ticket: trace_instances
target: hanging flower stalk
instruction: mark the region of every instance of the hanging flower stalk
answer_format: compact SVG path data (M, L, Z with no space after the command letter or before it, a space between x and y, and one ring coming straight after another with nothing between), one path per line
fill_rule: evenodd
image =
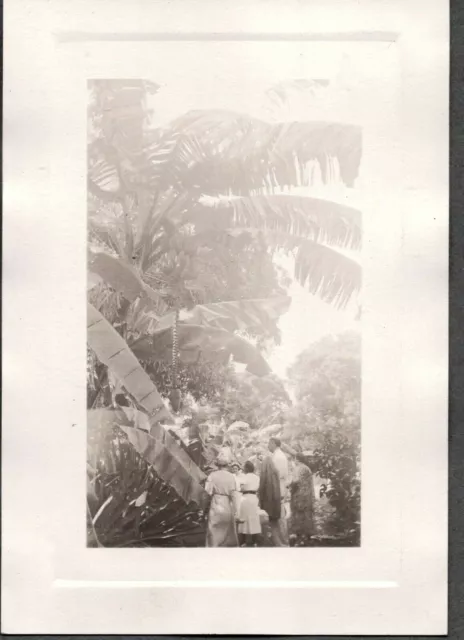
M179 311L178 305L176 306L175 315L172 331L172 387L170 396L170 400L173 411L177 413L179 411L181 402L181 393L178 387L178 333Z

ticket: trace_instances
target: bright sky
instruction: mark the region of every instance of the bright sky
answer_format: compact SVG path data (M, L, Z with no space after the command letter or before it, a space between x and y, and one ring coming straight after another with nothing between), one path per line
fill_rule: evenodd
M359 322L355 321L356 307L345 310L338 310L312 295L294 280L288 292L292 299L290 310L280 318L279 327L281 331L282 339L281 345L275 348L268 361L274 372L280 376L285 377L288 366L292 364L299 353L316 341L328 334L336 334L346 330L359 330ZM285 265L292 274L293 264L291 259L287 259Z
M313 120L349 122L362 125L366 118L375 118L365 96L374 91L378 94L388 82L388 70L391 66L387 44L256 42L224 43L175 43L170 48L168 43L163 43L162 58L154 60L152 79L163 87L153 99L151 106L155 112L154 123L161 125L192 109L225 109L243 112L270 120ZM282 343L268 359L275 373L284 377L287 369L301 351L325 335L351 329L359 329L359 323L354 320L356 308L343 311L337 310L307 292L294 281L289 290L292 301L290 309L280 320ZM302 79L329 79L330 87L320 96L297 94L287 105L279 107L272 103L265 92L269 87L283 81ZM362 208L362 174L355 189L321 187L302 190L307 194L324 198ZM375 67L382 65L382 84L375 84ZM286 259L286 266L291 275L293 269L292 260Z

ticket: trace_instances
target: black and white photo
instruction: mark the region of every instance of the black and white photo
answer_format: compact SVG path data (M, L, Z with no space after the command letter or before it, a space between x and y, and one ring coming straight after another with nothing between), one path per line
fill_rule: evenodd
M275 82L266 87L267 76L255 87L251 113L240 111L239 78L216 78L210 104L195 83L174 75L172 85L151 80L95 79L88 84L88 462L88 544L102 546L204 546L211 547L278 546L359 546L361 541L361 286L362 211L353 205L363 157L363 130L344 109L349 79L349 57L338 58L338 74L330 78L281 77L276 69ZM337 120L323 121L329 111L336 112Z

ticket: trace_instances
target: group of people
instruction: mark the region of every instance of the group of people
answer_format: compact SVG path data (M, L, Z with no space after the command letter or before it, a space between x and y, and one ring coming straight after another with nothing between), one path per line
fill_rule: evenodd
M220 453L216 461L217 469L208 476L205 487L210 502L204 507L207 518L206 547L259 546L264 522L268 522L273 545L280 547L289 546L288 520L291 516L293 533L304 541L314 534L314 510L315 496L312 472L302 454L292 455L292 470L286 455L281 448L281 441L277 438L271 438L268 445L269 453L262 461L259 472L251 461L244 462L243 471L230 461L225 453Z

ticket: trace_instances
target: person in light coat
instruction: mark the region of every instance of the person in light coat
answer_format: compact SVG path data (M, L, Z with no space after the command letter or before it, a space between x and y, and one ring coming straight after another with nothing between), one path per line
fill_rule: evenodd
M272 533L272 539L275 546L289 546L288 537L287 515L286 506L289 501L289 487L291 480L289 469L289 464L286 456L281 447L281 443L280 439L276 437L272 437L269 441L268 447L271 454L272 461L277 471L279 477L281 506L280 504L280 516L278 520L271 520L270 524Z

